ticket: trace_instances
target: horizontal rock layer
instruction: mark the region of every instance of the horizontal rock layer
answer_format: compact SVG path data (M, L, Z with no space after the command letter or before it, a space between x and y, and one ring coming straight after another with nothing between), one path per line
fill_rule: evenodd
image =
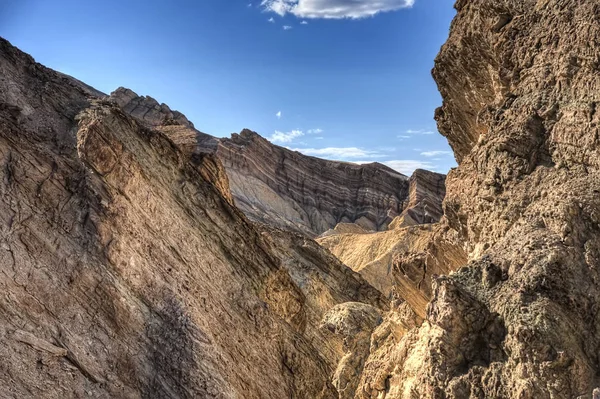
M272 144L254 132L245 129L239 135L235 134L229 139L222 139L217 152L230 178L232 193L238 206L253 220L301 231L311 235L317 235L341 223L355 223L368 230L381 230L386 228L393 218L402 212L409 193L409 183L406 177L381 164L356 165L351 163L328 161L303 155Z

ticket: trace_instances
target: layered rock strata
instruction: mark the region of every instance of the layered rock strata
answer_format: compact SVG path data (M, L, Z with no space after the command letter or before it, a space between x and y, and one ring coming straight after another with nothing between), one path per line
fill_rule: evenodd
M417 169L409 179L409 195L402 214L395 218L387 228L393 229L415 225L424 224L431 224L439 221L443 215L442 204L446 193L445 184L445 175L420 169Z
M355 223L368 230L383 230L404 209L404 202L409 193L408 178L381 164L358 165L350 163L329 161L306 156L272 144L254 132L245 130L229 139L222 139L217 153L227 171L237 206L253 220L297 230L314 236L334 227L339 223Z

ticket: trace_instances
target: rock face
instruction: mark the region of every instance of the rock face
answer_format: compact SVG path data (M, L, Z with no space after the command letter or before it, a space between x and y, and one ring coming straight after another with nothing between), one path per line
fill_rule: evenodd
M406 177L381 164L358 165L350 163L329 161L306 156L272 144L252 131L245 130L229 139L222 139L217 152L227 171L236 205L253 220L302 232L314 236L334 227L339 223L355 223L368 230L383 230L404 208L404 203L409 193L409 183Z
M80 397L159 398L338 398L330 378L347 352L341 341L321 326L321 320L334 306L358 302L374 312L387 312L387 306L380 293L308 238L288 233L257 229L231 204L219 162L211 155L197 153L183 143L179 148L162 130L150 128L147 112L136 120L114 103L95 98L95 94L75 81L50 71L0 38L0 305L0 396L59 398ZM191 129L178 115L172 112L173 126ZM172 114L159 105L157 113Z
M0 162L2 166L0 339L2 396L13 397L181 397L435 399L492 398L590 398L600 393L600 216L599 97L600 4L591 1L543 0L459 0L449 39L437 59L434 73L445 103L436 113L439 127L455 151L460 166L449 174L441 223L406 227L411 222L400 217L392 230L372 233L344 224L320 240L357 269L391 298L389 309L376 290L305 236L253 225L233 206L217 151L201 151L196 130L177 118L163 118L173 112L160 106L149 120L131 118L113 102L96 100L82 85L45 69L4 42L0 42ZM400 213L420 204L418 185ZM253 136L248 131L231 141L247 142Z
M416 171L410 179L379 163L364 165L331 161L311 157L274 145L256 133L247 129L228 138L218 139L195 130L192 124L181 114L149 97L139 96L129 89L119 88L109 96L126 112L139 119L144 123L167 134L175 143L193 153L215 153L224 166L235 203L251 220L288 230L300 232L313 237L333 228L340 223L354 223L367 230L378 231L385 230L396 217L402 215L395 225L407 225L437 222L441 216L441 202L445 194L444 175L423 171Z
M471 261L450 276L440 276L433 280L432 298L422 325L397 338L390 334L373 347L364 368L357 398L590 398L600 383L600 312L599 272L600 264L600 164L598 135L600 79L598 53L600 46L600 3L559 0L459 0L449 39L437 59L434 73L445 103L436 113L439 130L449 139L460 165L448 175L443 224L453 229Z
M394 219L389 225L389 229L393 229L421 224L431 224L439 221L443 215L442 204L446 193L445 182L445 175L443 175L425 170L417 169L410 178L409 183L409 194L408 201L401 215Z
M457 240L456 234L447 228L435 224L393 229L389 231L373 233L359 232L344 230L318 238L317 242L329 250L344 263L360 274L372 285L390 298L400 298L408 303L417 315L424 318L427 304L432 298L432 282L436 276L447 274L466 263L468 258Z

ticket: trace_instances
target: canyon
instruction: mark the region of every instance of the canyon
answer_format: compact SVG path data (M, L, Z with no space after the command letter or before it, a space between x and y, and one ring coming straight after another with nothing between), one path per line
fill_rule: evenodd
M358 165L315 159L272 144L249 129L222 140L198 131L183 114L122 87L108 96L77 80L44 67L0 38L0 284L3 294L0 298L0 396L10 398L65 398L88 397L412 399L512 398L594 398L600 396L600 178L598 94L600 90L600 3L559 0L458 0L449 37L436 59L433 73L444 102L435 112L438 127L453 149L459 165L446 176L418 170L409 178L379 164Z

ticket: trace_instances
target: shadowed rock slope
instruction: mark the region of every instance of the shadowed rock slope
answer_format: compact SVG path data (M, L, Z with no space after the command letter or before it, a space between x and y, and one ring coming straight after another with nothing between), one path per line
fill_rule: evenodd
M192 153L215 153L225 167L235 204L252 220L273 226L303 233L313 237L333 228L340 223L355 223L370 231L384 231L394 219L402 214L406 216L396 223L414 224L437 222L441 216L441 202L445 193L444 176L433 172L419 171L409 178L379 163L360 165L344 162L329 161L304 155L273 144L256 133L246 129L230 138L218 139L200 132L181 114L149 97L138 96L129 89L119 88L109 96L126 112L141 120L144 124L163 131L177 144L187 146Z
M38 64L0 38L0 355L0 397L12 398L116 397L121 398L336 398L339 385L330 381L347 350L342 339L319 322L338 305L369 316L369 329L381 322L380 312L388 308L379 292L308 238L254 227L231 203L222 166L212 155L194 152L184 145L178 146L162 132L123 112L116 104L95 98L97 93ZM182 124L180 115L173 114L172 119Z

